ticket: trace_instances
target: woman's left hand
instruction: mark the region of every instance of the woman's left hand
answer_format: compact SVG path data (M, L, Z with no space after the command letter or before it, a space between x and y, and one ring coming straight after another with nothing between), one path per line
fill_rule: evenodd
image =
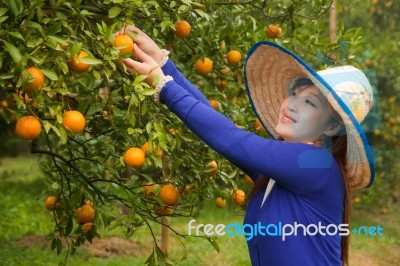
M127 58L121 59L127 68L129 72L148 76L146 82L150 85L156 85L157 82L165 77L164 73L159 65L152 57L143 52L135 43L133 52L133 56L140 61L135 60L131 58Z

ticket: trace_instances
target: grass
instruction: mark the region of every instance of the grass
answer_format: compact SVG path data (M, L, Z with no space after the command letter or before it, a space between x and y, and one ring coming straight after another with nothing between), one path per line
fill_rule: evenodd
M58 256L48 248L31 246L27 248L22 248L17 245L17 241L26 236L42 236L51 232L54 225L51 214L43 207L44 191L49 187L38 168L36 157L26 157L0 158L0 193L2 197L0 204L0 260L3 265L56 265L65 261L65 252ZM379 211L356 207L353 214L353 227L380 225L383 229L383 236L376 236L352 235L351 246L351 265L359 266L377 265L381 266L400 265L400 255L398 251L400 247L400 237L399 226L400 214L395 211L399 206L393 206L389 214L381 215ZM170 232L169 237L169 255L180 265L250 265L246 242L243 236L230 237L226 235L218 238L220 253L216 252L210 243L205 239L193 237L186 238L181 242ZM97 258L84 249L79 249L75 255L68 257L67 265L94 265L98 266L125 265L143 265L151 252L152 246L152 240L148 228L144 228L136 233L131 239L135 244L138 251L136 256L113 256L109 258ZM237 222L242 223L243 217L233 215L226 209L220 210L213 206L213 202L206 202L204 210L196 219L196 223L225 224ZM188 218L172 218L171 223L172 227L183 233L187 233ZM117 230L101 232L103 238L114 236L123 237L122 231ZM155 235L160 236L160 225L155 225Z

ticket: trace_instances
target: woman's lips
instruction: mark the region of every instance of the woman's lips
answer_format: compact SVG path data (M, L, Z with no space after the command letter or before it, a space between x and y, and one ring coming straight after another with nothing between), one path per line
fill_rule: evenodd
M296 123L296 119L295 121L288 113L284 113L280 120L280 122L284 123L285 124Z

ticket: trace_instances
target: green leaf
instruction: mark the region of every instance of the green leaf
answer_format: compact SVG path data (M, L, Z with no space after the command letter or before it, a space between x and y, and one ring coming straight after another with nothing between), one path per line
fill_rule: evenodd
M122 9L120 7L116 6L112 7L109 11L109 18L114 18L118 16L121 13Z
M25 24L25 26L29 28L33 28L37 30L41 33L42 33L42 29L41 25L35 22L31 21L27 21Z
M67 133L62 126L61 128L60 126L59 130L61 143L64 144L67 142Z
M8 34L17 38L23 41L25 41L22 35L18 32L8 32Z
M12 58L15 63L17 63L21 62L22 58L22 56L18 48L13 45L12 44L5 41L3 41L5 44L6 50L8 51Z
M148 89L143 89L145 90L141 91L141 94L148 96L153 95L155 93L155 89L151 88L146 88Z
M9 4L11 9L15 16L16 17L20 14L22 13L24 7L22 1L23 0L9 0Z
M146 75L138 75L135 79L133 83L134 84L138 84L145 80L148 76Z
M207 237L207 239L213 246L215 250L219 253L220 249L219 250L219 246L216 240L218 239L215 238Z
M41 69L44 75L49 78L49 79L54 81L58 80L58 76L54 71L47 69Z
M2 16L7 13L8 9L6 8L0 8L0 16Z
M80 58L80 61L84 63L92 65L100 64L104 63L102 61L92 56L86 56L88 57L84 57Z
M8 16L2 16L4 17L0 17L0 23L1 23L8 19Z
M76 44L75 44L71 47L70 51L71 55L76 55L81 51L82 47L82 43L78 43Z
M1 75L0 76L1 81L2 80L9 79L14 77L14 74L3 74Z
M94 15L96 14L87 10L81 10L80 13L82 16L89 16L89 17Z
M48 36L48 38L53 40L63 45L68 45L68 42L65 40L59 37L55 36Z

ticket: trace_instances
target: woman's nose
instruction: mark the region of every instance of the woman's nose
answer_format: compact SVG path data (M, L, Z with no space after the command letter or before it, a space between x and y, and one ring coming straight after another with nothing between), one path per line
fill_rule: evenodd
M291 112L297 112L297 98L293 97L290 97L288 100L288 110Z

